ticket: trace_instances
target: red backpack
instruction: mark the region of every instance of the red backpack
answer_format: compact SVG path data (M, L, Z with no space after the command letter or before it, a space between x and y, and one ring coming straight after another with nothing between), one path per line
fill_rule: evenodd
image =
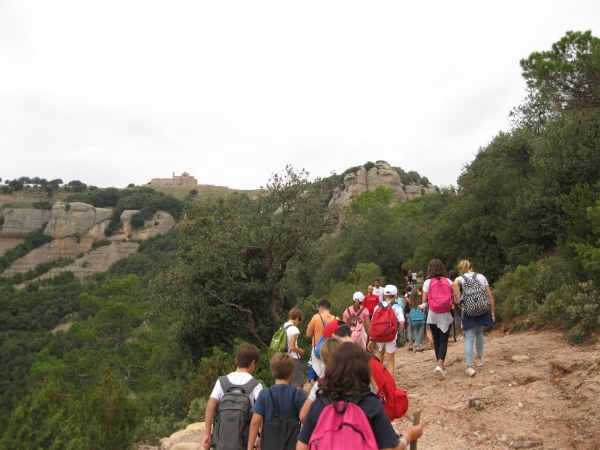
M443 313L451 311L454 300L454 296L451 285L445 277L437 277L430 280L428 292L428 298L429 308L436 313Z
M359 406L361 400L373 393L368 393L361 397L353 397L346 400L333 400L325 396L322 400L325 407L321 413L309 441L309 450L315 450L321 449L334 450L354 449L371 450L378 450L378 446L370 423L365 413Z
M370 365L372 377L378 388L377 395L381 400L385 411L390 421L404 416L408 409L408 399L406 390L398 389L392 375L383 365L376 356L371 355L370 361Z
M398 328L398 321L392 306L385 306L380 302L376 310L373 315L371 323L370 334L371 339L375 342L382 343L390 342L395 340Z

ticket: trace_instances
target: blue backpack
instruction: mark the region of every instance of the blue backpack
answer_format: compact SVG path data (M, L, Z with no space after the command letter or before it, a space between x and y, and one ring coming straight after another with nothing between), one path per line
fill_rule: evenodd
M425 322L425 320L424 315L420 307L414 307L416 308L411 308L409 315L410 315L410 322L411 326L423 326Z

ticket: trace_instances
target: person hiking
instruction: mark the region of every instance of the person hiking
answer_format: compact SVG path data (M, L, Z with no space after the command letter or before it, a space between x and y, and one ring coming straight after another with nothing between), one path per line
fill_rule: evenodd
M378 355L379 359L383 363L384 352L387 353L388 370L394 375L395 371L395 353L397 346L397 338L398 334L402 335L404 328L404 316L402 306L395 303L395 301L398 291L395 285L387 285L384 289L384 300L378 304L374 311L371 327L370 339L377 343ZM385 328L390 328L389 330L385 329L386 333L390 340L388 341L386 337L379 333ZM395 328L395 333L392 332L391 327ZM392 311L387 311L389 307Z
M302 321L303 317L302 312L299 308L292 308L289 312L288 316L289 318L288 323L293 325L286 328L288 347L288 351L294 360L295 366L294 372L290 382L292 386L296 387L298 389L302 389L304 385L304 377L302 367L302 362L301 358L304 354L304 350L298 346L298 338L300 334L299 329L297 328Z
M456 303L453 307L452 312L454 320L452 329L450 334L454 334L453 335L455 343L457 340L457 335L464 337L464 333L462 329L462 311ZM448 278L454 283L455 279L458 277L458 273L454 270L450 270L448 273ZM456 297L457 300L459 297Z
M381 401L370 390L371 371L369 363L370 355L353 342L343 342L333 353L328 362L322 386L319 390L315 401L311 406L298 438L297 450L308 450L311 443L316 439L322 439L323 448L328 448L328 439L337 440L341 447L345 445L342 440L350 435L352 446L347 448L366 448L360 444L370 444L369 448L401 450L407 450L410 443L421 436L423 432L423 425L409 425L403 436L398 437L383 408ZM336 413L343 416L336 420L343 422L347 414L353 414L355 427L336 426L332 423Z
M315 348L321 337L323 330L328 323L339 318L330 313L331 307L331 303L326 299L322 299L318 304L318 311L311 319L307 327L306 336L308 337L312 337L312 343L311 358L312 367L318 378L323 376L324 366L320 359L315 354Z
M372 316L374 309L378 304L380 301L380 299L378 295L373 294L374 287L370 284L367 289L367 294L364 299L364 305L367 309L369 314L369 317L372 318Z
M444 366L444 361L446 357L450 327L454 320L451 312L454 299L451 281L446 277L447 273L445 266L439 259L434 259L429 262L427 278L423 285L423 302L429 304L429 311L426 323L429 325L433 336L434 348L437 363L434 373L440 382L446 379L447 372Z
M262 428L260 443L260 449L265 450L290 450L296 448L297 436L300 430L300 422L299 415L307 398L304 392L289 386L296 366L294 360L289 353L277 353L270 359L270 369L276 385L261 390L252 409L252 419L250 425L247 450L253 450L256 446L258 433Z
M410 322L409 352L413 350L412 346L415 344L414 352L422 352L422 340L423 328L425 324L425 318L423 311L420 307L422 303L422 299L418 292L413 292L410 298L409 303L410 309L408 315Z
M259 394L262 388L262 384L251 376L259 361L260 353L257 347L248 343L242 343L237 347L235 361L237 370L217 379L209 398L205 413L205 434L202 444L205 450L213 447L218 450L229 450L246 449L251 415L250 410ZM235 395L246 395L248 402L247 416L243 421L239 421L239 414L246 412L242 410L235 411L237 416L224 417L230 410L225 408L221 411L219 407L221 401L225 402L226 397Z
M471 377L475 375L475 371L472 366L473 364L473 342L475 339L476 345L476 354L475 365L479 367L484 365L482 358L484 343L483 329L485 325L493 329L495 321L495 305L493 296L488 282L484 275L474 272L471 262L467 260L461 260L458 267L462 275L456 278L453 284L454 295L461 300L458 306L462 306L462 327L465 333L465 341L464 345L466 368L466 376ZM481 314L477 315L471 315L467 313L469 306L465 304L470 301L472 297L478 297L482 297L475 300L483 301L489 305L481 308L487 310ZM487 299L484 297L487 293Z
M343 319L352 331L352 340L366 349L367 345L368 336L370 329L370 320L368 311L364 305L364 295L360 292L355 292L353 295L353 304L346 309L343 314Z
M384 289L384 288L380 286L380 279L375 277L374 284L373 294L378 296L379 297L379 301L383 301Z

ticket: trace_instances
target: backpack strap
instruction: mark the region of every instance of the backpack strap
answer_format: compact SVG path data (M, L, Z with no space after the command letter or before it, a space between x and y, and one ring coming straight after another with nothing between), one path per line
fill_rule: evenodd
M351 310L350 308L352 307L348 307L346 311L350 317L355 317L358 315L356 314L352 314Z
M290 326L294 325L288 322L286 322L282 327L281 329L287 330L287 328L292 327Z
M238 385L234 384L230 381L226 375L219 377L219 381L221 386L224 393L230 392L229 391L234 388L238 388L242 390L245 395L249 395L256 387L259 383L259 380L252 378L250 381L243 385Z
M360 316L361 314L365 309L365 307L363 307L358 311L357 316Z
M270 391L270 387L267 389L270 395L273 405L275 409L276 415L281 415L281 414L277 405L277 402L276 402L271 390Z
M224 393L228 393L230 389L236 386L232 383L231 383L226 375L219 377L218 379L221 385L221 387Z
M323 326L326 326L326 324L322 318L321 314L319 312L319 316L321 319L321 323L322 321Z
M260 382L258 379L254 378L253 377L250 381L243 385L240 385L245 394L249 396L252 391L257 387Z

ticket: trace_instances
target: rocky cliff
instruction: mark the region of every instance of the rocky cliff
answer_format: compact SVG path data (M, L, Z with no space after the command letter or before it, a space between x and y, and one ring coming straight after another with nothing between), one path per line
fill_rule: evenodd
M425 194L435 193L436 189L434 185L430 184L426 186L413 184L406 185L402 183L401 178L397 171L385 162L377 162L375 165L367 170L363 165L354 172L346 174L343 180L343 185L335 189L334 193L329 205L340 204L345 206L349 205L352 201L365 191L370 190L374 190L380 186L392 189L398 201L403 202Z

